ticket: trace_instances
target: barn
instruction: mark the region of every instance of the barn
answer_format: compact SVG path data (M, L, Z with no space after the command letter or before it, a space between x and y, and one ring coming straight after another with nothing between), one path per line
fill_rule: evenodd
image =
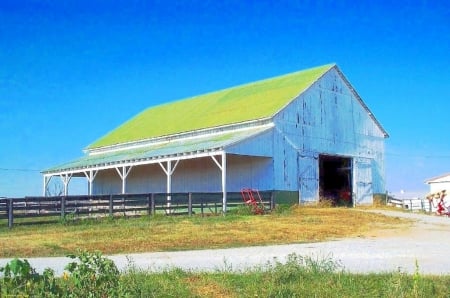
M280 200L288 198L300 203L317 201L323 198L352 205L372 203L373 194L385 192L384 163L384 145L387 133L336 64L329 64L156 106L150 107L89 145L81 158L42 171L45 194L52 176L62 178L66 195L71 179L79 177L87 180L88 194L203 192L221 192L225 203L228 192L238 192L243 188L274 191Z
M446 173L441 175L440 175L426 180L425 183L429 185L430 189L430 193L436 193L440 192L444 190L448 193L450 193L450 173Z

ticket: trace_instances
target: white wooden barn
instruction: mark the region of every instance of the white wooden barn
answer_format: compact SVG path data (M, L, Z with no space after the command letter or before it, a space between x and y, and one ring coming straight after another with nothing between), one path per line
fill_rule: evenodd
M85 155L78 159L43 171L44 181L44 194L51 177L60 177L64 183L66 195L72 177L87 179L89 194L170 192L222 192L225 203L228 192L238 192L243 188L251 188L276 191L279 197L290 197L299 202L318 201L322 196L336 200L346 200L352 204L372 204L373 193L385 193L384 158L384 143L388 135L335 63L218 91L149 108L99 139L85 149Z
M427 179L425 183L429 185L430 189L427 198L429 200L424 200L425 204L425 210L427 211L436 212L438 203L444 192L445 194L443 197L444 206L450 211L450 173L446 173L439 176Z
M431 178L426 180L425 183L429 185L430 189L429 193L436 193L440 192L444 190L448 193L450 194L450 173L446 173L436 177Z

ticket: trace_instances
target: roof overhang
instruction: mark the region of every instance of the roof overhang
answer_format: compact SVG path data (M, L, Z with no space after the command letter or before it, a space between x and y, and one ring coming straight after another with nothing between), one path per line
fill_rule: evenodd
M446 183L450 182L450 173L445 173L447 174L442 174L442 175L431 178L430 178L426 180L425 181L426 184L439 183Z
M95 170L103 170L121 167L134 166L159 163L172 160L182 160L199 158L218 155L226 151L227 147L238 143L244 140L258 135L272 128L274 123L264 125L244 128L232 131L212 133L199 136L162 141L143 147L124 149L109 151L102 153L92 153L67 163L43 171L44 176L50 176L70 174L75 177L84 177L88 171Z

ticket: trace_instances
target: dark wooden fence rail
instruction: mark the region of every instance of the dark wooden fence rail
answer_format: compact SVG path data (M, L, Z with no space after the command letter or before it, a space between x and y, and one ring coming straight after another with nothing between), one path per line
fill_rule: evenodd
M175 215L184 214L188 215L199 214L203 216L207 214L217 214L222 213L223 204L222 199L222 193L147 193L143 194L128 194L68 196L38 197L12 198L0 198L0 223L7 223L8 227L12 227L16 219L26 218L26 223L41 223L43 218L47 218L46 222L64 219L72 219L107 216L136 216L162 214L169 215ZM240 193L229 192L227 196L227 209L244 204ZM266 209L273 209L273 193L268 191L260 194Z

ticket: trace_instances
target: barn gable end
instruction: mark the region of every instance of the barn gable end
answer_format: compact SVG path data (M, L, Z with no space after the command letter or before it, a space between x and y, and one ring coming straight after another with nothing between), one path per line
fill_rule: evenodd
M370 203L372 199L372 193L384 192L384 139L388 136L373 115L339 70L335 67L326 73L307 90L300 95L274 117L277 134L274 141L276 148L274 157L275 171L282 174L275 182L278 188L283 188L299 189L303 195L301 199L307 201L316 200L321 196L326 196L322 191L320 177L320 156L335 156L350 160L352 169L349 173L352 179L351 186L355 199L355 203ZM288 166L294 163L297 167Z

